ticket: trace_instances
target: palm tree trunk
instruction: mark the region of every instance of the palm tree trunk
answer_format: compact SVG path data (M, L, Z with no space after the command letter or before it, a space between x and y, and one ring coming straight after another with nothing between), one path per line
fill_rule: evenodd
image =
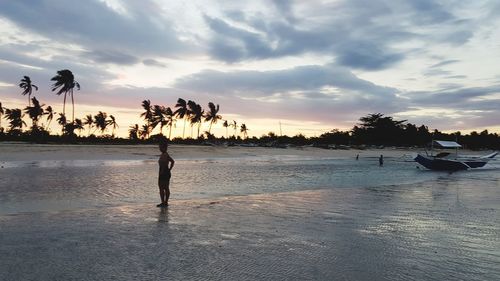
M186 118L184 118L183 134L182 138L184 139L185 135L185 128L186 122Z
M172 125L170 125L169 133L169 137L168 137L170 141L171 139Z
M65 109L66 95L68 93L65 92L63 103L63 114L65 117Z
M28 96L28 106L31 106L30 101L31 101L30 97L31 93L29 93Z
M197 135L198 140L199 138L199 134L201 126L201 121L198 126Z
M208 133L209 131L209 135L211 131L211 127L213 123L213 122L210 122Z
M226 126L226 140L228 137L228 128Z
M74 100L73 90L71 90L72 107L72 123L74 123Z

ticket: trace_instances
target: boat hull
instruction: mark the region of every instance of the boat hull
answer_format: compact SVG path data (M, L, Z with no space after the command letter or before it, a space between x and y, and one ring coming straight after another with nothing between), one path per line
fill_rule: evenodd
M466 170L473 167L463 162L454 160L445 159L433 158L426 157L418 154L414 160L426 168L432 170L451 171ZM476 167L483 167L486 163L481 165Z

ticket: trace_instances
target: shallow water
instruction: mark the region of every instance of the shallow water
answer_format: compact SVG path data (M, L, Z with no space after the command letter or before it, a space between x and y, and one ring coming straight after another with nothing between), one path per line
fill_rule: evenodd
M202 280L208 279L243 280L500 280L500 167L497 160L484 169L452 173L426 171L400 157L387 157L383 167L379 167L377 158L313 157L243 155L231 158L178 159L173 171L171 207L167 210L153 207L158 198L156 185L157 167L156 159L112 160L3 161L0 172L0 280L156 280L160 278Z
M343 158L299 158L295 156L242 156L237 158L224 158L177 160L171 181L172 199L216 198L222 196L255 194L320 189L355 187L371 187L387 185L415 183L435 179L443 174L430 173L417 169L414 162L406 162L400 158L386 158L384 167L379 167L377 158L363 158L359 161ZM34 161L4 161L0 170L0 213L11 213L115 206L127 203L144 203L157 201L157 160L141 160L56 160Z

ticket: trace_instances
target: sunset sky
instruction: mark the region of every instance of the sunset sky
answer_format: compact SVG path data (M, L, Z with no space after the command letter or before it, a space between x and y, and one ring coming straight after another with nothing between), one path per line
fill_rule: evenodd
M27 97L20 95L19 80L27 74L40 89L34 95L43 103L52 105L58 113L62 111L62 98L50 91L50 79L60 69L71 69L82 90L75 92L77 117L102 110L117 117L120 135L124 137L130 125L140 123L141 101L149 98L152 103L173 107L178 97L195 100L206 108L209 101L220 105L223 118L247 124L250 134L259 136L270 131L279 132L279 121L284 134L318 135L333 128L350 129L362 115L379 112L420 125L425 124L443 131L500 130L500 1L438 1L430 0L400 1L396 0L378 1L349 0L341 1L205 1L97 0L75 1L53 0L0 0L0 103L9 108L27 106ZM215 126L215 135L226 135L220 123ZM181 134L182 123L178 123L174 134Z

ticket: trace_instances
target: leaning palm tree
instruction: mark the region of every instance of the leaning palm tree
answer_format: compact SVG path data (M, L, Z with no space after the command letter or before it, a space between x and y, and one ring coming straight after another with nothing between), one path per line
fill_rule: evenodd
M83 121L83 125L89 126L88 127L88 136L90 136L91 130L93 126L94 122L93 117L91 114L87 114L89 115L86 115Z
M241 133L243 133L244 138L248 138L247 132L249 131L249 130L244 123L243 123L240 128Z
M44 109L42 108L46 105L40 105L40 102L35 98L37 97L33 97L32 100L33 106L29 106L24 109L24 111L29 117L32 121L32 130L38 130L38 122L40 118L44 113Z
M22 125L26 126L26 124L22 119L23 115L21 109L5 109L5 114L8 121L9 119L9 132L13 132L17 129L22 130Z
M218 115L219 107L219 105L215 106L214 103L210 102L208 103L209 109L210 110L205 113L205 121L208 122L209 122L209 129L208 131L210 135L212 125L217 123L219 121L218 120L222 119L222 115Z
M198 123L197 138L199 138L199 132L201 127L203 114L204 112L201 106L193 101L188 101L188 104L189 110L191 113L190 119L191 125L192 126Z
M224 120L223 125L224 128L225 126L226 130L226 140L228 137L228 127L231 125L229 125L227 120Z
M185 134L185 130L186 120L189 115L189 112L186 101L184 99L180 98L179 98L176 105L175 106L177 109L174 113L178 118L183 119L184 119L183 134L182 138L184 138Z
M146 120L148 128L151 124L153 121L153 113L151 104L150 100L143 100L142 105L144 112L139 115L145 119L143 120ZM148 132L150 131L149 129ZM148 135L149 137L149 132Z
M163 135L163 128L166 124L167 126L166 115L166 110L164 106L156 105L153 106L151 122L150 126L152 131L159 125L160 127L160 134Z
M33 84L32 83L30 77L26 76L24 76L24 78L20 80L20 82L19 87L23 89L22 95L28 95L28 107L29 105L30 107L31 95L34 88L37 92L39 87Z
M47 106L44 114L47 115L46 120L47 120L47 124L45 128L45 130L49 130L49 128L50 124L53 119L56 112L54 112L51 106Z
M112 135L114 138L114 133L115 129L119 127L114 116L112 115L109 116L110 120L107 121L108 125L111 126L112 126Z
M57 75L51 78L51 81L55 81L52 87L52 91L59 90L55 93L58 95L64 94L63 109L63 115L65 115L65 106L66 98L68 94L71 96L72 104L72 119L74 122L74 98L73 91L75 87L80 91L80 84L76 81L75 81L73 73L69 70L66 69L57 71Z
M129 127L129 139L133 140L137 140L138 138L139 129L139 125L137 124L134 125Z
M95 130L99 129L101 132L101 134L104 134L105 130L106 130L109 123L107 121L107 113L100 111L99 111L97 115L94 116L94 123L96 128Z

